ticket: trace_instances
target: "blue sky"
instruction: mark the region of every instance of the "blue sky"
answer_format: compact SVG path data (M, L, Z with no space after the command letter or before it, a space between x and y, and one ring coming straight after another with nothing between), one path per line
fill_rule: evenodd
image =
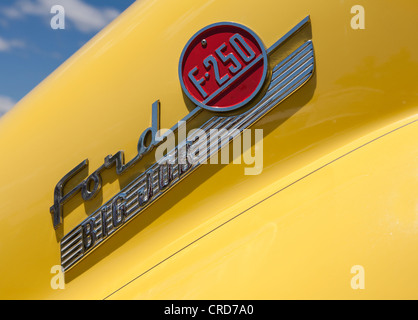
M0 5L0 117L32 89L81 47L98 32L134 2L136 0L1 0ZM50 12L53 5L62 5L65 10L65 30L59 29L55 30L51 28L51 19L56 15Z

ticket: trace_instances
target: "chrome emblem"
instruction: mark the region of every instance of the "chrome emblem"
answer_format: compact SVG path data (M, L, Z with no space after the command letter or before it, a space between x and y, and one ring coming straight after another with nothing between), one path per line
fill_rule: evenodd
M244 130L248 128L306 83L312 77L314 70L314 51L311 39L306 41L268 72L268 58L287 40L309 23L310 19L306 17L290 31L266 51L259 39L249 28L233 23L222 23L211 25L195 34L187 44L180 57L179 70L180 82L187 97L198 106L170 130L177 133L178 143L176 147L148 168L117 194L99 208L61 239L61 264L65 272L69 270L133 219L142 213L153 203L202 164L204 157L208 158L227 144ZM160 104L157 100L152 107L152 126L143 132L138 141L138 154L126 164L123 151L106 157L102 166L64 195L64 187L79 172L88 166L88 160L83 161L61 179L55 187L54 196L54 203L50 210L55 228L59 228L63 222L63 207L66 202L80 192L84 201L88 201L97 195L102 186L101 172L115 167L117 174L122 174L163 141L165 137L158 137ZM221 135L207 141L208 153L197 157L191 164L186 154L203 144L192 135L186 137L185 126L191 119L197 119L204 108L214 112L213 116L198 128L207 131L216 127ZM244 110L237 114L220 113L240 109ZM257 97L258 100L249 108L243 108ZM267 74L272 74L267 85ZM152 140L148 145L144 140Z
M197 32L186 45L181 56L179 66L179 77L184 92L195 104L203 108L214 111L228 111L237 109L245 105L259 93L266 79L268 68L267 54L261 41L256 34L244 26L234 23L228 23L224 22L211 25Z

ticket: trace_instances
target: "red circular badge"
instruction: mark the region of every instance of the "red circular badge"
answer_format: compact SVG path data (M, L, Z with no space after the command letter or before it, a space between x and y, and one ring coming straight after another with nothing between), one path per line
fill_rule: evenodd
M253 99L261 89L266 78L268 66L267 55L262 42L255 33L246 27L235 23L224 22L211 25L199 31L189 40L182 53L179 65L179 75L183 91L194 103L203 108L213 111L229 111L242 107Z

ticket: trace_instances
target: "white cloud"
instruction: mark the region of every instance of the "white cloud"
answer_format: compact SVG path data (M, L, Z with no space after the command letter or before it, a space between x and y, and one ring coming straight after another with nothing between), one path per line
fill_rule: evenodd
M22 13L20 11L13 7L7 7L9 8L4 8L0 11L7 17L13 19L20 18L22 17Z
M113 8L97 8L84 2L83 0L18 0L13 6L1 9L1 13L6 17L10 19L18 19L29 15L52 18L50 11L52 6L56 5L60 5L64 7L66 20L73 24L75 28L82 32L94 32L100 30L120 14L120 12Z
M21 48L25 47L25 43L23 41L15 39L9 40L3 39L5 38L0 37L0 52L8 51L13 48Z
M9 97L1 95L0 96L0 117L13 107L16 103L14 100Z

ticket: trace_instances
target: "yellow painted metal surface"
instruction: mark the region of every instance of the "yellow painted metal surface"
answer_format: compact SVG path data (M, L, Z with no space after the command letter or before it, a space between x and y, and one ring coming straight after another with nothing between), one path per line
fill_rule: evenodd
M416 270L418 263L416 252L418 230L417 201L416 192L418 188L417 171L418 150L416 140L418 133L418 120L414 118L376 132L328 155L262 190L246 202L234 207L225 218L227 223L218 228L213 224L210 232L147 273L139 275L131 282L111 295L112 299L239 299L405 299L418 298ZM356 273L351 273L352 266L364 267L364 289L353 289L350 282Z
M90 298L401 298L417 298L417 196L417 107L418 44L410 35L418 26L416 18L418 7L414 1L369 0L365 5L366 25L365 30L353 30L350 25L352 1L273 0L269 1L160 1L137 2L24 98L15 108L0 120L0 257L0 298ZM221 21L239 22L254 30L268 48L307 15L310 15L316 63L315 75L308 83L254 126L264 130L264 170L259 176L244 176L244 165L204 165L66 274L65 290L52 290L50 267L60 264L59 239L136 177L149 163L143 162L120 177L111 169L103 175L103 192L93 200L84 203L79 195L65 205L63 235L54 231L49 211L56 182L83 160L89 158L89 174L101 165L105 156L124 150L128 161L136 155L136 146L140 133L151 124L151 103L161 100L161 126L168 129L190 112L190 106L182 94L177 72L178 61L183 47L195 32L209 24ZM350 285L352 265L364 265L366 285L365 290L353 290Z

